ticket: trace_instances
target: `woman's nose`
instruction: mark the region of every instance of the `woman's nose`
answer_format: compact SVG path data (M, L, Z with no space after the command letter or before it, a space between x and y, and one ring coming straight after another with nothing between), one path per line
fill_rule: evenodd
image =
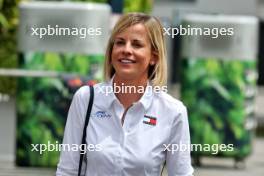
M132 47L130 43L126 43L124 46L123 51L125 54L131 54L132 52Z

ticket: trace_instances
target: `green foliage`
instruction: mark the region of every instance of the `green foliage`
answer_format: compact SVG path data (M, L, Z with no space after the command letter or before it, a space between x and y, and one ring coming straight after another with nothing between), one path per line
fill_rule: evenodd
M181 98L188 108L192 144L234 144L235 150L232 152L220 152L219 155L232 156L243 158L249 154L251 150L251 142L252 130L246 128L246 122L248 118L253 116L253 112L247 112L246 110L248 105L253 106L254 94L248 94L246 90L256 90L256 61L226 60L222 60L211 58L206 59L200 58L189 58L182 60ZM204 155L208 155L208 153L204 153Z
M150 13L152 9L153 4L153 0L124 0L124 4L123 11L124 13L133 12L139 12ZM104 3L108 3L108 1L106 0L70 0L73 1L90 2Z
M106 3L109 1L107 0L72 0L70 1L79 2L88 2L101 3Z
M17 67L17 62L16 45L17 47L16 38L17 31L18 17L18 8L17 8L19 0L0 0L0 68L12 68ZM14 78L6 77L0 77L0 92L3 93L14 95L15 94L16 86L16 81Z
M41 166L46 167L48 166L55 167L58 162L60 151L46 151L41 154L35 151L31 151L32 147L31 144L48 144L49 141L51 144L61 143L68 110L74 91L69 85L67 77L63 76L59 78L50 78L46 77L40 78L18 78L17 107L17 118L18 116L17 125L17 164L23 166ZM32 70L46 70L72 73L76 73L85 77L93 77L98 76L98 78L102 79L102 75L98 75L102 69L103 56L89 56L69 54L43 53L27 53L22 63L21 68ZM94 67L96 66L97 70Z
M139 12L150 13L152 9L153 4L153 0L124 0L124 13L131 12Z

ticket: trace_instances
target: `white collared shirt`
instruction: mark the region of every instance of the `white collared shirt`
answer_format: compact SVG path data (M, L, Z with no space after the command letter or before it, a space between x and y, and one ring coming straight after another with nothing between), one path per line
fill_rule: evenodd
M112 80L108 82L97 84L94 87L95 91L94 102L89 123L87 129L87 136L86 141L88 145L92 144L95 148L91 147L87 152L87 167L83 166L83 174L85 170L85 176L159 176L164 162L166 161L167 168L169 176L192 176L193 170L191 165L190 150L178 150L172 151L167 149L171 149L173 145L190 145L190 139L187 112L185 106L179 101L164 92L157 93L152 91L145 92L139 101L133 104L126 112L123 127L121 123L121 118L125 110L113 92L109 93L105 91L112 85ZM75 94L70 107L64 134L63 144L81 144L82 132L90 94L88 85L79 89ZM61 155L56 174L58 176L72 176L77 175L79 159L80 154L76 151L61 151Z

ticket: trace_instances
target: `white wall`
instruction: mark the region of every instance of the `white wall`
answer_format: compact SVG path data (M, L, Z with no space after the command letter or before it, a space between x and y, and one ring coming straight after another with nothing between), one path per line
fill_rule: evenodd
M153 15L158 16L165 16L171 18L173 15L175 11L192 12L213 13L238 14L245 15L257 15L258 0L198 0L194 3L190 3L176 2L172 0L171 1L155 0L154 2Z
M257 7L257 11L258 15L261 19L264 19L264 0L258 0L259 2Z
M199 2L197 6L198 9L204 12L220 13L233 14L253 15L256 15L257 9L256 11L258 0L198 0Z
M12 163L15 159L16 138L16 129L15 100L12 98L7 101L1 101L0 99L0 162L5 162ZM0 95L1 97L1 92Z

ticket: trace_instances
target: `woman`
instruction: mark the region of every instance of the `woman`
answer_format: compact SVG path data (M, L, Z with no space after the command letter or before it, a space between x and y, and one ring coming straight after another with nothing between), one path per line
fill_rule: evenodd
M193 173L189 150L179 150L179 145L189 145L190 141L187 114L185 106L179 101L170 96L166 92L166 71L165 48L163 34L163 29L159 21L154 17L139 13L131 13L121 17L114 28L108 43L106 54L105 69L105 74L106 82L94 85L95 97L89 123L87 129L86 143L88 144L87 154L86 158L88 163L83 172L87 176L159 176L165 161L167 166L169 176L189 176ZM69 112L64 135L64 144L80 144L87 105L90 95L89 88L86 86L79 89L74 96ZM78 170L79 152L73 151L62 151L60 160L57 171L57 175L70 176L77 175Z

